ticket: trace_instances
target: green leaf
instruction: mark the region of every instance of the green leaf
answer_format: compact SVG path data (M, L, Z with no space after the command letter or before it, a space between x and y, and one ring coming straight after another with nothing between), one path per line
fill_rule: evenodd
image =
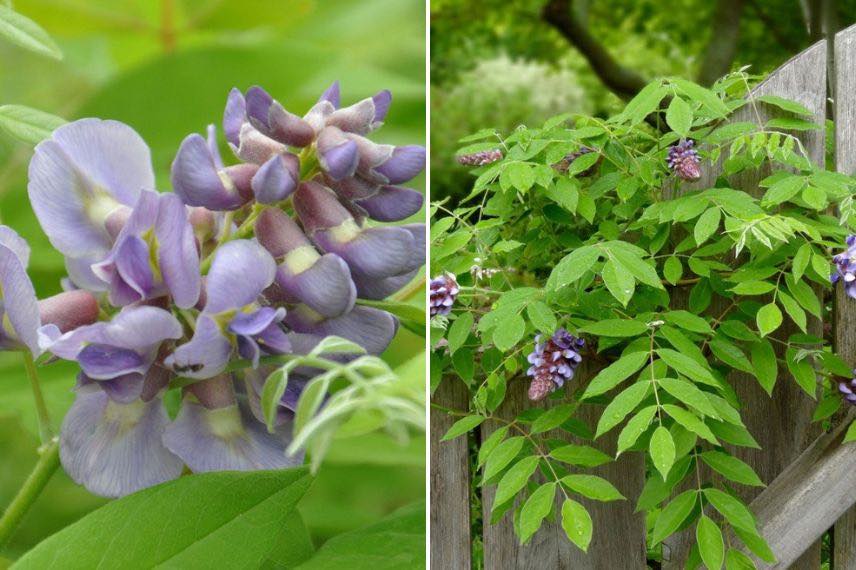
M553 290L557 290L570 284L581 278L587 271L591 269L600 256L599 251L594 246L584 246L576 249L559 261L553 270L548 281L549 287Z
M674 310L663 314L663 319L668 322L684 330L705 334L711 334L712 330L706 319L684 310Z
M739 347L728 341L723 337L715 337L709 344L712 353L723 362L731 367L748 373L753 375L754 371L751 363Z
M672 256L667 258L664 264L663 270L663 274L666 280L673 285L677 284L680 279L681 279L683 271L682 265L678 257Z
M526 326L524 320L521 315L517 313L513 313L507 318L501 321L493 333L493 340L496 348L503 352L506 352L519 342L524 335Z
M703 461L716 471L730 480L739 483L750 486L764 486L764 484L750 466L741 460L726 453L718 451L708 451L701 454Z
M562 518L562 527L569 539L578 547L585 552L588 548L591 541L593 530L593 526L591 518L588 512L583 505L571 499L566 499L563 504L561 512Z
M447 335L447 340L450 353L455 353L466 341L472 329L474 322L472 313L466 312L462 312L458 316L449 328Z
M680 379L669 378L657 379L657 384L663 388L680 402L690 406L706 416L710 416L717 419L721 419L719 414L706 396L704 392L688 381Z
M819 318L821 317L821 304L817 295L810 285L803 281L796 281L788 274L785 279L789 291L799 304L810 313ZM818 272L823 276L827 276L829 271L828 268L828 260L823 260L823 267L826 271L826 274ZM813 259L819 259L819 256L814 254Z
M792 320L803 332L807 332L807 320L805 312L802 308L792 297L780 290L779 291L777 297L778 301Z
M575 411L575 406L568 404L564 404L549 409L543 413L536 419L533 422L531 426L531 433L535 434L545 432L553 429L564 423Z
M684 100L679 97L674 97L669 105L666 114L666 122L672 130L683 137L688 136L692 123L692 111L690 107Z
M671 78L670 82L681 90L689 97L691 101L698 103L716 116L723 117L727 115L729 110L725 104L714 92L691 81L679 78Z
M754 563L746 554L734 549L729 549L726 556L726 570L756 570L756 567Z
M770 292L775 289L775 285L766 281L745 281L738 284L730 290L739 295L762 295Z
M479 468L481 468L495 449L504 441L509 430L509 426L503 426L496 430L482 442L478 452L478 459L477 464Z
M595 437L599 437L610 430L617 425L631 412L639 405L648 393L650 389L650 382L639 382L634 384L613 398L602 413L597 426Z
M557 326L557 320L552 310L544 303L540 301L534 301L527 307L527 311L530 320L536 329L546 334L552 334L555 330Z
M767 189L762 199L762 207L768 207L777 205L789 200L799 194L806 184L805 177L794 175L781 179Z
M581 397L582 400L607 392L639 370L649 358L649 353L640 351L624 355L618 360L599 372L592 380Z
M221 472L190 475L140 491L109 503L41 542L18 561L15 567L23 569L149 568L158 567L189 568L259 568L280 540L287 541L295 552L295 563L309 556L311 548L301 524L293 523L297 504L309 487L311 480L306 467L274 471ZM294 534L280 535L287 527ZM133 529L123 533L119 529Z
M265 381L261 396L261 405L266 424L269 432L273 434L281 400L287 387L290 369L295 366L285 365L271 373Z
M524 446L526 439L522 436L516 436L508 439L499 444L487 457L484 470L483 479L487 481L493 478L503 470L517 457Z
M573 465L588 467L595 467L612 461L611 457L596 449L589 446L569 444L558 448L551 451L550 456L559 461Z
M718 489L712 488L705 488L703 491L707 499L722 516L734 527L738 529L743 529L755 533L756 532L756 525L754 517L747 507L737 499L730 495Z
M752 553L762 560L771 564L776 562L775 556L764 538L760 536L756 530L752 530L739 528L734 528L735 533L743 542Z
M696 530L696 537L700 555L705 565L708 570L720 570L724 561L725 553L723 536L721 531L718 526L713 520L703 514L699 520Z
M684 492L675 497L661 512L657 518L652 535L652 544L656 545L675 532L692 512L697 502L697 491L693 489Z
M770 303L760 308L756 316L756 322L760 333L763 337L767 335L779 328L783 321L783 317L781 312L775 303Z
M635 124L641 122L650 114L657 110L662 100L667 94L669 90L658 81L647 85L635 96L629 101L622 112L623 116L630 120L631 124Z
M25 143L35 145L51 136L53 130L66 123L64 119L29 107L18 105L2 105L0 109L0 130Z
M683 427L694 433L713 444L718 445L718 441L707 425L699 418L690 412L682 408L670 404L666 404L661 407Z
M792 260L792 269L795 280L799 280L802 276L810 261L812 251L812 247L810 243L804 243L797 251Z
M652 435L649 446L649 453L655 467L660 473L665 481L675 460L675 445L669 430L661 425L657 427Z
M569 165L567 175L572 176L586 171L596 164L600 158L600 154L596 152L591 152L580 155Z
M657 353L662 360L671 368L681 374L688 377L694 381L709 385L718 386L719 384L709 370L691 358L672 349L658 348Z
M813 113L800 103L774 95L763 95L755 98L756 101L760 101L777 107L791 113L803 115L812 115Z
M849 427L847 431L843 440L843 443L847 443L851 442L856 441L856 421L854 421Z
M658 409L657 405L651 405L639 411L634 417L630 419L625 427L619 434L617 445L617 455L633 446L640 436L646 431Z
M638 321L626 319L608 319L592 323L580 328L581 331L599 336L614 337L627 337L636 336L644 334L648 331L648 327L643 323Z
M602 279L608 290L625 308L635 292L635 281L626 268L621 267L614 260L610 259L604 265L601 274Z
M0 35L15 44L31 51L54 59L61 60L63 55L61 50L47 32L35 22L4 5L0 5Z
M310 354L314 356L325 354L366 354L365 348L354 342L344 338L336 336L326 336L311 350Z
M627 271L640 282L655 288L663 289L663 285L654 267L645 261L641 256L645 252L625 242L612 242L613 245L609 248L611 259L617 262L619 266Z
M503 476L497 486L493 507L494 510L512 498L523 488L538 466L539 456L530 456L522 459L513 465Z
M447 441L455 438L467 433L478 426L486 420L485 416L477 415L469 415L457 421L453 424L442 438L441 441Z
M607 480L597 476L581 474L573 474L565 476L561 479L561 483L569 489L581 495L594 500L605 502L625 499L625 497Z
M529 164L521 162L511 162L506 167L502 174L503 178L507 176L512 186L522 192L528 191L533 185L535 181L534 171Z
M796 359L796 350L790 347L786 352L785 358L788 369L799 386L811 397L816 399L817 395L817 388L816 371L809 358L804 358L798 361Z
M719 226L721 215L721 210L717 207L711 207L702 214L697 221L694 230L694 238L697 245L701 245L711 237L715 233Z
M769 395L771 396L777 379L778 369L777 361L774 349L769 340L764 340L752 344L750 355L756 378L760 384Z
M397 570L403 568L417 569L425 567L425 505L422 501L402 508L374 524L363 528L337 535L326 541L310 560L296 568L296 570L325 570L333 568L346 568L350 570ZM227 568L223 565L215 565L214 568Z
M518 531L521 544L525 544L537 531L540 527L544 519L549 513L552 507L556 491L556 483L554 482L542 485L532 493L523 506L520 512Z

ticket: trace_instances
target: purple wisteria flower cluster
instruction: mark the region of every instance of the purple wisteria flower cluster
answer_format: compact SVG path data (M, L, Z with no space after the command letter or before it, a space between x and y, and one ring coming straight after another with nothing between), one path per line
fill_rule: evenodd
M832 260L836 267L835 272L831 275L830 279L833 284L842 281L847 295L852 298L856 298L856 235L851 235L846 238L846 243L847 249L843 252L833 256Z
M575 336L561 327L545 342L540 342L540 335L536 336L534 351L528 355L528 361L531 365L526 374L532 378L528 392L528 397L534 401L540 401L559 388L563 386L565 381L573 378L576 368L582 360L580 352L585 345L585 341Z
M499 149L489 149L471 153L459 155L456 158L457 162L462 165L469 166L482 166L496 162L503 158L503 152Z
M847 380L843 380L839 382L838 388L844 399L844 401L852 405L856 406L856 369L853 370L854 378Z
M448 315L451 311L460 289L454 275L446 273L431 280L429 286L429 294L430 316L433 317L439 315Z
M325 337L335 335L357 343L373 354L380 354L395 336L399 321L390 313L358 303L358 299L384 299L410 282L424 263L425 225L377 225L368 221L395 222L411 216L422 208L422 193L400 186L425 169L424 147L379 145L365 137L383 124L392 98L387 90L348 107L340 107L339 83L334 83L303 118L292 114L259 87L229 93L222 125L237 162L228 166L219 152L213 124L205 137L193 133L182 142L171 168L173 192L157 193L149 148L133 128L113 120L83 119L62 126L37 146L29 168L29 197L39 221L53 246L64 255L68 272L64 293L39 302L26 272L29 253L26 243L11 229L0 226L0 279L5 317L1 346L79 363L75 402L64 419L60 437L60 458L68 475L94 493L115 498L177 477L187 468L194 472L280 468L302 463L303 457L284 453L292 437L292 417L301 389L318 370L300 367L293 371L279 407L275 429L267 430L259 403L267 372L274 370L263 357L307 353ZM164 404L165 392L181 388L181 406L172 418Z
M682 179L689 181L697 181L701 176L700 161L698 153L694 148L694 141L690 139L683 139L668 149L667 160L668 167Z

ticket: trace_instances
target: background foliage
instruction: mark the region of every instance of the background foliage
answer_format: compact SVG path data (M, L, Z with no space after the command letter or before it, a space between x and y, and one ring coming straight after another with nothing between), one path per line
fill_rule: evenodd
M55 40L65 57L60 61L35 54L0 40L0 104L23 104L69 119L91 116L121 120L135 128L151 147L158 184L168 189L168 169L181 140L190 132L201 132L209 122L219 123L229 88L260 84L296 113L305 111L333 79L341 79L344 101L356 101L386 87L393 92L394 101L380 142L399 144L425 141L424 3L416 0L250 0L239 2L216 0L15 0L13 9L39 23ZM335 443L298 508L316 544L325 542L329 537L377 523L403 506L424 497L424 437L416 434L403 449L384 435L375 433ZM30 273L40 297L56 293L64 271L60 255L52 250L40 229L26 198L26 169L32 147L0 135L0 219L30 241L33 251ZM6 505L36 460L37 432L31 394L17 355L5 353L0 356L3 387L0 402L0 504ZM61 473L53 479L2 555L14 559L33 545L103 504ZM43 386L54 418L60 418L71 402L74 367L60 362L45 369ZM422 353L424 340L403 329L383 357L394 369ZM407 369L416 381L425 374L422 364ZM425 189L422 177L415 186Z

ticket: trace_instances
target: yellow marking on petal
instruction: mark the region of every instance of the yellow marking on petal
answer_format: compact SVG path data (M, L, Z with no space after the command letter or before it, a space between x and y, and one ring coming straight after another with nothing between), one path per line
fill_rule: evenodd
M206 420L212 433L217 437L224 440L229 440L244 435L245 431L237 404L226 407L207 411L206 416Z
M119 404L109 399L105 407L104 416L107 422L118 424L118 436L126 433L134 428L138 425L144 414L145 410L145 404L141 399L128 404Z
M358 237L361 232L361 230L354 219L348 219L338 226L329 229L334 240L340 243L347 243Z
M121 205L112 195L103 188L98 186L92 186L91 193L82 195L84 206L84 211L86 216L95 223L96 226L102 227L110 214Z
M312 267L321 256L311 245L307 245L296 248L285 255L284 262L294 275L297 275Z

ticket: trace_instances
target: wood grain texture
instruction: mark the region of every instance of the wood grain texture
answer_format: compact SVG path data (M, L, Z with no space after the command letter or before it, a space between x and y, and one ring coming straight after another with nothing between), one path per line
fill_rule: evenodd
M592 516L594 531L592 542L587 553L583 553L570 542L558 522L546 522L528 544L521 546L514 533L511 512L495 525L488 525L496 487L483 488L485 570L530 570L555 569L559 570L644 569L646 564L644 513L633 513L633 508L644 483L644 458L639 454L625 454L617 461L597 468L580 471L605 477L629 500L607 503L581 500ZM533 405L526 397L528 382L522 377L510 381L506 399L495 415L508 419L514 418L520 411ZM593 427L602 410L591 406L583 406L574 416ZM616 434L620 431L616 428L610 435L600 438L594 445L607 453L614 453ZM502 424L488 421L482 427L482 438L486 438ZM551 432L550 436L578 443L583 443L565 432ZM585 366L580 366L575 382L587 377ZM555 509L559 512L563 496L557 493Z
M833 92L837 94L834 104L836 148L835 152L836 170L846 174L856 174L856 26L852 26L836 34L835 40L835 74L833 80ZM856 366L856 301L847 298L842 287L837 287L834 305L834 343L836 352L842 355L851 366ZM851 508L835 523L833 537L833 558L835 570L856 570L856 508Z
M471 564L470 478L467 437L463 437L443 442L439 441L456 419L439 410L432 409L430 415L430 563L432 568L455 570L470 570ZM431 401L446 408L464 410L468 409L468 389L460 379L453 377L445 377L437 388Z
M772 398L767 395L752 376L742 373L733 373L728 377L736 390L742 404L741 414L747 427L761 446L760 450L741 448L730 449L734 454L751 465L765 483L770 483L809 446L820 430L810 422L815 404L796 384L787 371L780 368L779 377ZM826 85L826 42L821 40L781 66L753 90L753 96L772 94L798 101L814 113L814 122L823 124L825 113ZM682 569L695 542L694 527L664 541L664 570ZM817 130L799 134L807 153L816 164L824 164L824 130ZM729 178L731 187L744 190L755 195L759 194L758 182L769 174L769 170L763 168L758 171L742 173ZM776 110L762 104L755 106L750 104L737 111L731 119L732 122L767 120L777 115ZM817 570L820 565L820 542L809 547L803 556L790 567L796 570ZM722 157L692 188L709 188L722 171L722 165L726 157ZM789 321L774 336L785 338L797 329ZM758 493L757 489L740 488L743 500L750 502ZM822 331L821 323L815 319L809 323L809 331L818 334ZM711 314L718 316L728 305L715 304L711 308ZM704 470L704 477L710 479L710 470Z

